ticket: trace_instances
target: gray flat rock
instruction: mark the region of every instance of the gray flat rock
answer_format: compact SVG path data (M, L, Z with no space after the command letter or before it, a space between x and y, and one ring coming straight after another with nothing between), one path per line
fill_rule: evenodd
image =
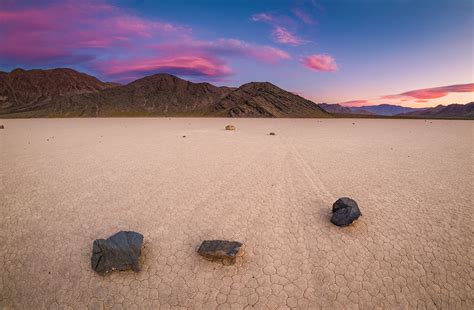
M236 258L243 255L242 246L244 245L241 243L236 241L214 240L204 240L198 250L199 254L209 260L221 260L225 264L231 264L235 263Z
M104 275L114 270L126 270L131 269L137 273L139 270L139 259L143 242L143 235L139 233L131 231L121 231L106 239L96 239L93 243L93 251L91 259L91 264L93 269L100 274Z

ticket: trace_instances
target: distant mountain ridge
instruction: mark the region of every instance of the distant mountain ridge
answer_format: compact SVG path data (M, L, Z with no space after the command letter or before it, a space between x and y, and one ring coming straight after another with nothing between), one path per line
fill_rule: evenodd
M413 112L400 114L396 116L405 117L411 117L434 118L474 118L474 101L466 104L451 104L446 106L442 105L439 105L435 107Z
M374 115L391 116L403 113L405 113L423 110L427 108L415 108L400 106L396 105L384 104L369 106L363 106L355 107L343 106L339 104L331 104L323 103L318 105L327 111L327 112L339 114L355 114Z
M320 103L319 106L325 110L330 113L343 114L350 114L371 115L377 115L364 109L361 109L355 110L350 107L343 106L339 104L334 104Z
M404 117L474 118L473 103L462 105L457 104L432 108L422 108L418 109L386 104L375 106L347 107L337 104L315 103L300 96L282 89L268 82L251 82L238 87L218 87L208 83L194 83L166 73L156 74L139 79L125 85L103 82L92 76L66 68L58 68L47 70L30 70L16 69L8 73L0 70L0 117L97 117L120 116L190 116L221 117L291 117L306 118L339 117L374 117L381 115Z
M423 110L427 108L415 108L407 107L396 105L385 104L381 104L379 105L365 106L355 107L351 107L352 110L357 112L358 111L362 110L370 112L374 114L387 116L391 116L396 115L401 113L405 113Z
M0 114L12 117L80 117L115 116L210 116L233 117L333 117L314 103L284 90L268 82L253 82L245 84L238 88L226 87L218 87L208 83L193 83L165 73L148 76L124 85L103 82L91 76L69 69L37 70L24 70L18 69L8 73L0 73Z

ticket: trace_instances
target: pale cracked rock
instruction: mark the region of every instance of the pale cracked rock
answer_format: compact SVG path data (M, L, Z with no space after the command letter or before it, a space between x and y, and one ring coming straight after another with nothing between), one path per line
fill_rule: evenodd
M333 214L331 218L332 223L338 226L346 226L351 224L362 215L360 211L356 202L352 199L347 197L343 197L338 199L333 205L332 210Z
M93 243L93 251L91 259L91 265L94 270L100 274L104 275L114 270L126 270L131 269L138 273L139 269L139 259L143 242L143 235L139 233L131 231L121 231L106 239L96 239Z
M205 258L212 261L217 260L221 260L224 265L230 265L235 263L237 257L239 257L243 255L242 243L236 241L214 240L204 240L198 249L198 253Z
M233 125L228 125L224 128L227 130L236 130L236 127Z

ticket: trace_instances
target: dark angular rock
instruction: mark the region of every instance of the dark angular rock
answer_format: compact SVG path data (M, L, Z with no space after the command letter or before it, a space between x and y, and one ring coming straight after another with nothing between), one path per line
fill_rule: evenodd
M269 135L275 135L275 133L274 132L270 132Z
M353 221L357 219L362 215L356 202L352 199L347 197L343 197L338 199L333 205L332 211L333 213L331 220L332 223L338 226L345 226L350 225Z
M204 240L198 250L199 254L209 260L222 260L223 264L226 265L235 264L236 258L242 256L243 252L242 248L243 244L239 242L235 241L215 240Z
M4 125L0 125L0 129L4 129Z
M96 239L93 243L93 251L91 259L91 267L97 272L102 275L114 270L127 270L131 268L134 272L139 272L139 259L143 242L143 235L139 233L131 231L121 231L106 239Z

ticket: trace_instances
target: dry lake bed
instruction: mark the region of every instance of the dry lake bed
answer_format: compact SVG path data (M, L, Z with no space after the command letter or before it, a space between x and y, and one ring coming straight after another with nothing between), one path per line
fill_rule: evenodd
M0 309L74 308L113 309L153 308L238 309L253 307L259 309L295 308L302 309L339 308L474 309L473 134L474 122L438 120L300 119L256 119L116 118L112 119L58 119L0 120L6 129L0 129ZM108 237L120 230L135 230L145 235L140 272L115 272L103 277L94 272L89 264L93 239ZM245 245L245 256L234 265L227 266L204 259L195 252L204 239L224 239L242 241ZM356 199L363 214L352 226L341 228L329 222L332 203L342 195ZM237 131L224 131L226 124L235 124Z

